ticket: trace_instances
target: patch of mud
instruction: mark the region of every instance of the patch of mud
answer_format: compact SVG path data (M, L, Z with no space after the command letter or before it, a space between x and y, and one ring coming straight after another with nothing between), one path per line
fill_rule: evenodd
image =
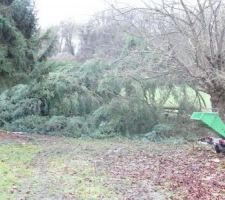
M19 132L13 132L15 133L0 130L0 143L9 141L20 142L27 142L32 140L33 139L29 136Z

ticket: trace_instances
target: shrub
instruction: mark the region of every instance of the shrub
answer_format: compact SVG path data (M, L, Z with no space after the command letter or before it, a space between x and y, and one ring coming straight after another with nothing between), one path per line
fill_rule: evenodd
M10 123L5 124L4 128L10 131L22 132L37 133L43 133L42 131L45 124L48 119L47 117L31 115L29 116L23 117L14 121L13 121Z
M84 136L89 134L89 130L87 120L83 117L70 117L68 118L67 119L67 124L65 129L64 130L64 135L72 137L79 137Z
M156 110L150 106L146 105L142 103L137 99L130 99L128 102L127 100L115 99L110 102L110 104L101 107L93 113L93 119L95 127L93 128L98 129L99 134L104 134L109 135L117 133L127 135L141 133L145 133L151 130L151 129L156 122L155 114ZM157 114L160 115L160 113Z
M59 133L60 135L60 131L62 131L66 126L66 117L62 116L52 116L45 124L43 131L47 133L53 132L54 133Z
M162 137L167 137L173 135L175 130L173 129L175 129L175 125L173 124L159 124L155 125L152 129L153 132L154 130L154 132Z

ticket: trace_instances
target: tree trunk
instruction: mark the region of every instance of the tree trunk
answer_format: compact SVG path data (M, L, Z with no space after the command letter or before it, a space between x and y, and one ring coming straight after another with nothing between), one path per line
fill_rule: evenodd
M216 110L219 114L219 115L224 122L225 122L225 91L224 94L221 95L220 93L220 95L216 93L214 93L210 95L211 97L212 108L215 109L216 109Z

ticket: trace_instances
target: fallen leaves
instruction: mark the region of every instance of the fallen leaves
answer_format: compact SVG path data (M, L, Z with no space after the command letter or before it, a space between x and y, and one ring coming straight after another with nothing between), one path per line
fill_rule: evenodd
M126 178L133 179L133 182L137 182L141 180L151 180L156 186L160 186L161 189L165 189L171 191L172 195L167 198L170 199L190 199L194 200L200 199L208 200L215 199L219 200L225 199L224 195L225 187L225 180L224 157L218 158L216 154L212 151L205 151L205 149L198 146L193 148L191 145L182 145L178 148L176 147L168 149L158 154L154 152L150 153L146 151L130 152L129 154L118 157L114 157L114 159L106 160L106 164L111 166L109 170L112 176L116 176L121 179Z

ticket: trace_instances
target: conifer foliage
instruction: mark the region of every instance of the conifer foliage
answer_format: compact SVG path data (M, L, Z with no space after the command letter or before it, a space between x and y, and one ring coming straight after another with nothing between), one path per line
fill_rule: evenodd
M35 53L34 42L34 36L37 31L36 20L36 16L33 2L29 0L1 0L0 3L0 66L0 79L1 81L10 79L10 82L14 82L25 76L28 73L32 71L35 62L35 58L34 53Z

